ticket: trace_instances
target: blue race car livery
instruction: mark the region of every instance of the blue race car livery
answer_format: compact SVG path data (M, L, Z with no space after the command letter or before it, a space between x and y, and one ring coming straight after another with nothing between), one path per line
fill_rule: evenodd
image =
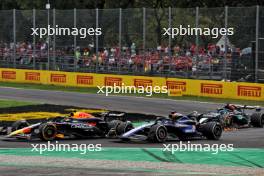
M192 138L205 138L214 140L218 140L222 134L222 126L217 122L210 122L200 123L193 119L187 116L182 116L176 119L162 117L158 118L152 123L145 124L129 131L125 133L120 137L122 141L137 140L147 140L153 142L164 142L171 138L177 138L180 140L186 140Z

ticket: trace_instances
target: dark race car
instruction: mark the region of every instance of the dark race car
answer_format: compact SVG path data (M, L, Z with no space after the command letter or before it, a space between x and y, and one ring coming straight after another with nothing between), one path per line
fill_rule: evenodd
M46 141L51 140L58 138L79 138L100 137L111 137L118 136L133 128L132 122L128 121L122 121L117 119L115 120L108 120L107 117L114 117L112 115L106 114L102 118L90 116L88 117L83 116L83 112L81 117L61 117L53 118L49 120L37 123L30 125L27 121L23 120L15 122L12 127L12 132L6 136L9 138L21 138L28 139L39 138Z
M152 142L164 142L169 139L176 139L185 140L193 138L205 138L213 140L217 140L221 137L222 133L222 126L217 122L211 121L213 122L206 122L200 123L193 119L183 115L176 113L171 113L169 118L163 117L158 118L155 122L142 125L127 132L121 135L120 139L124 141L135 140L146 140Z
M190 114L189 116L197 119L197 121L202 122L210 122L214 121L219 123L221 124L223 128L233 128L252 127L250 126L257 127L263 127L264 123L264 114L260 112L262 110L257 106L238 105L230 104L226 104L224 107L220 108L215 111L213 111L202 114L195 113L195 112ZM255 110L255 112L248 114L249 113L245 112L249 110Z

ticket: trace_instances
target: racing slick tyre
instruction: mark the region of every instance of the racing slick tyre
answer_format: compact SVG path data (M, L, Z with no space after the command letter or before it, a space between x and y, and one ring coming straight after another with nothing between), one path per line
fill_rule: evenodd
M167 131L166 127L162 126L163 125L155 124L157 125L153 125L150 129L148 136L148 140L151 142L161 143L166 141L167 137Z
M12 130L12 132L26 127L28 127L30 124L25 120L20 120L15 122L12 124L11 132Z
M116 129L118 125L122 123L122 121L118 120L113 120L109 122L108 125L109 129Z
M113 120L109 122L108 121L108 125L109 131L107 135L109 137L116 137L118 135L116 129L117 131L117 127L122 123L124 123L122 121L118 120Z
M209 122L207 123L202 125L201 127L201 131L204 136L208 139L211 140L217 140L221 137L222 133L223 130L221 125L219 123L215 122Z
M55 125L51 123L44 123L40 125L39 128L39 136L41 140L48 141L54 140L57 134L57 129Z
M116 133L117 135L121 135L130 130L133 129L133 126L131 122L123 122L119 124L118 124L116 128Z
M254 127L259 127L263 128L264 122L264 114L260 113L255 113L251 115L251 125Z

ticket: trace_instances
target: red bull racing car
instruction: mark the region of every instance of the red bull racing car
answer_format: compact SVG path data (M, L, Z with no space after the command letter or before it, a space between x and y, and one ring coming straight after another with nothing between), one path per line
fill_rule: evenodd
M129 121L125 121L124 119L120 120L120 117L122 117L122 114L114 114L117 118L114 120L108 120L108 118L113 118L113 113L111 112L104 114L103 117L95 117L90 114L85 113L81 112L76 112L71 114L71 116L67 117L61 117L53 118L49 120L33 124L30 125L27 121L23 120L17 121L12 125L12 132L6 136L9 138L14 138L31 139L38 138L45 141L48 141L60 138L79 138L102 137L111 137L118 136L133 128L133 124Z

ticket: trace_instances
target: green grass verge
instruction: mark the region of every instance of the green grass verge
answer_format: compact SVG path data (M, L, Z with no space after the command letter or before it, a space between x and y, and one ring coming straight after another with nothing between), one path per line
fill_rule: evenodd
M200 97L196 96L190 96L174 97L170 97L166 94L154 94L151 96L146 96L146 94L120 94L119 95L134 96L144 97L151 98L161 98L177 100L183 100L198 101L205 102L226 103L235 103L240 104L257 105L264 106L264 99L263 101L249 100L227 99L223 98ZM47 85L35 84L21 83L1 82L0 83L0 87L13 87L17 88L34 89L47 90L66 91L83 93L87 93L96 94L99 89L96 87L92 88L76 87L63 86ZM118 95L118 94L112 94L114 95Z
M0 108L3 108L16 107L29 105L33 105L37 103L26 102L20 101L5 100L1 100L0 98Z

